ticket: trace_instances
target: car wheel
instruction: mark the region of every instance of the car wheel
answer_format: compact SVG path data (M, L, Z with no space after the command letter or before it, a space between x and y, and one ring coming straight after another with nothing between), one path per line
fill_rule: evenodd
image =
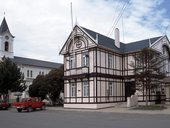
M22 112L22 109L17 109L18 112Z
M30 105L27 110L28 112L32 112L33 110L33 109Z
M45 110L46 108L46 106L44 104L41 108L41 110Z

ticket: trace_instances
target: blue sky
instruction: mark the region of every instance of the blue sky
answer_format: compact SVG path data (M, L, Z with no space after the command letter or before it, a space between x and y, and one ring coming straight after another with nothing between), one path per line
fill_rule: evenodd
M164 0L160 7L161 8L165 8L167 11L166 15L169 19L170 17L170 1L168 0Z
M62 47L70 34L71 30L70 2L74 3L73 4L73 14L74 24L77 18L77 23L81 26L91 29L107 36L114 38L114 27L119 28L120 32L120 40L126 43L149 38L162 35L165 31L165 29L168 25L170 21L170 0L130 0L130 3L126 7L122 16L115 27L114 23L120 12L123 6L129 0L4 0L0 0L0 21L2 21L4 16L4 11L6 12L5 16L10 29L11 33L16 37L14 41L14 52L15 56L19 56L44 60L58 62L63 62L63 56L59 55L59 51ZM167 35L170 39L170 25L166 32Z

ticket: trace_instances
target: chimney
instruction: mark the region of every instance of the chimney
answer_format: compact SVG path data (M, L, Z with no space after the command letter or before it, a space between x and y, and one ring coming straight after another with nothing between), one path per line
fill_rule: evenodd
M119 35L119 29L117 28L115 28L115 46L118 48L120 48L120 44Z
M98 34L96 34L96 41L98 44Z

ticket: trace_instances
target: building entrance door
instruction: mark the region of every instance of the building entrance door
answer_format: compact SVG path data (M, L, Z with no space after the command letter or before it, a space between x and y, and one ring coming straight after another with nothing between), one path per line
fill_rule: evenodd
M134 95L136 90L135 89L135 82L133 81L129 81L131 82L125 82L125 99L127 102L127 97L131 97L129 96Z

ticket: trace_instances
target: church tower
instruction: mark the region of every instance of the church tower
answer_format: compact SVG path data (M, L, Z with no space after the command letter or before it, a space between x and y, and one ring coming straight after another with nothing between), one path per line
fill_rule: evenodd
M0 60L4 55L5 57L14 58L13 49L13 44L14 36L11 34L6 21L5 16L1 24L0 29Z

